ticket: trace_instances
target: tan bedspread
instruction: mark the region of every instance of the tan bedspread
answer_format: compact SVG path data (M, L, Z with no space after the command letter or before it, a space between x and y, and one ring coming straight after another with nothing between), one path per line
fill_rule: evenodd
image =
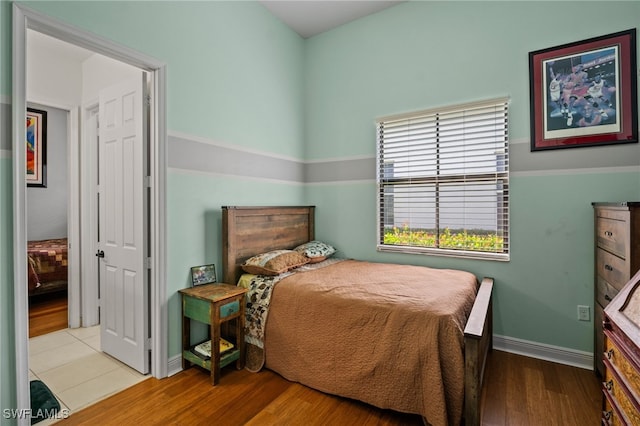
M321 391L363 401L381 408L422 415L432 425L459 425L462 417L464 385L463 330L477 291L477 281L474 275L461 271L432 269L424 267L375 263L347 260L319 270L297 273L280 281L274 288L265 334L266 366L289 380L298 382Z

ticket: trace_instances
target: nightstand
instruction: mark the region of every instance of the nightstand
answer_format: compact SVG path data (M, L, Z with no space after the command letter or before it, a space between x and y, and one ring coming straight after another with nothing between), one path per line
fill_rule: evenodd
M221 368L235 361L238 369L244 368L245 359L244 342L245 300L246 289L232 285L215 283L179 290L182 295L182 332L183 350L182 366L184 370L195 364L210 371L212 383L214 387L219 381ZM192 351L193 347L190 340L191 319L210 325L211 349L211 359L204 359ZM235 319L235 347L221 355L220 348L221 329L223 324ZM231 339L230 335L224 337Z

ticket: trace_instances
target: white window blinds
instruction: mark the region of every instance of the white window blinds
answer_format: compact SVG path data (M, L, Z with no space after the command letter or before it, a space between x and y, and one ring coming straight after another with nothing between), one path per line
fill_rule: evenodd
M448 255L509 260L508 98L377 119L378 250L433 253Z

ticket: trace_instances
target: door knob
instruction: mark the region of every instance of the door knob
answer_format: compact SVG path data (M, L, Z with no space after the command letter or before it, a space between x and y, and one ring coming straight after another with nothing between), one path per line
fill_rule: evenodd
M104 258L105 256L105 254L103 250L98 250L96 254L96 256L100 258Z

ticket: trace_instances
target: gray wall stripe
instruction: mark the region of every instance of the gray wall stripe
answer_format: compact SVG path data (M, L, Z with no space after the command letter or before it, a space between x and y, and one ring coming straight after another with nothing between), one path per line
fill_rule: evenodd
M305 183L313 183L343 181L349 181L370 180L376 178L376 162L375 158L370 158L366 159L355 159L335 160L324 162L305 163Z
M304 164L297 161L282 159L210 144L188 140L184 138L170 135L168 141L168 167L219 174L297 182L303 182L304 176Z
M169 167L212 173L281 180L310 184L323 183L364 181L375 180L375 157L351 159L305 162L277 158L266 155L190 140L185 137L169 136ZM603 169L612 171L640 165L640 144L637 143L532 152L528 143L512 143L510 147L510 171L516 175L564 173L569 170Z

